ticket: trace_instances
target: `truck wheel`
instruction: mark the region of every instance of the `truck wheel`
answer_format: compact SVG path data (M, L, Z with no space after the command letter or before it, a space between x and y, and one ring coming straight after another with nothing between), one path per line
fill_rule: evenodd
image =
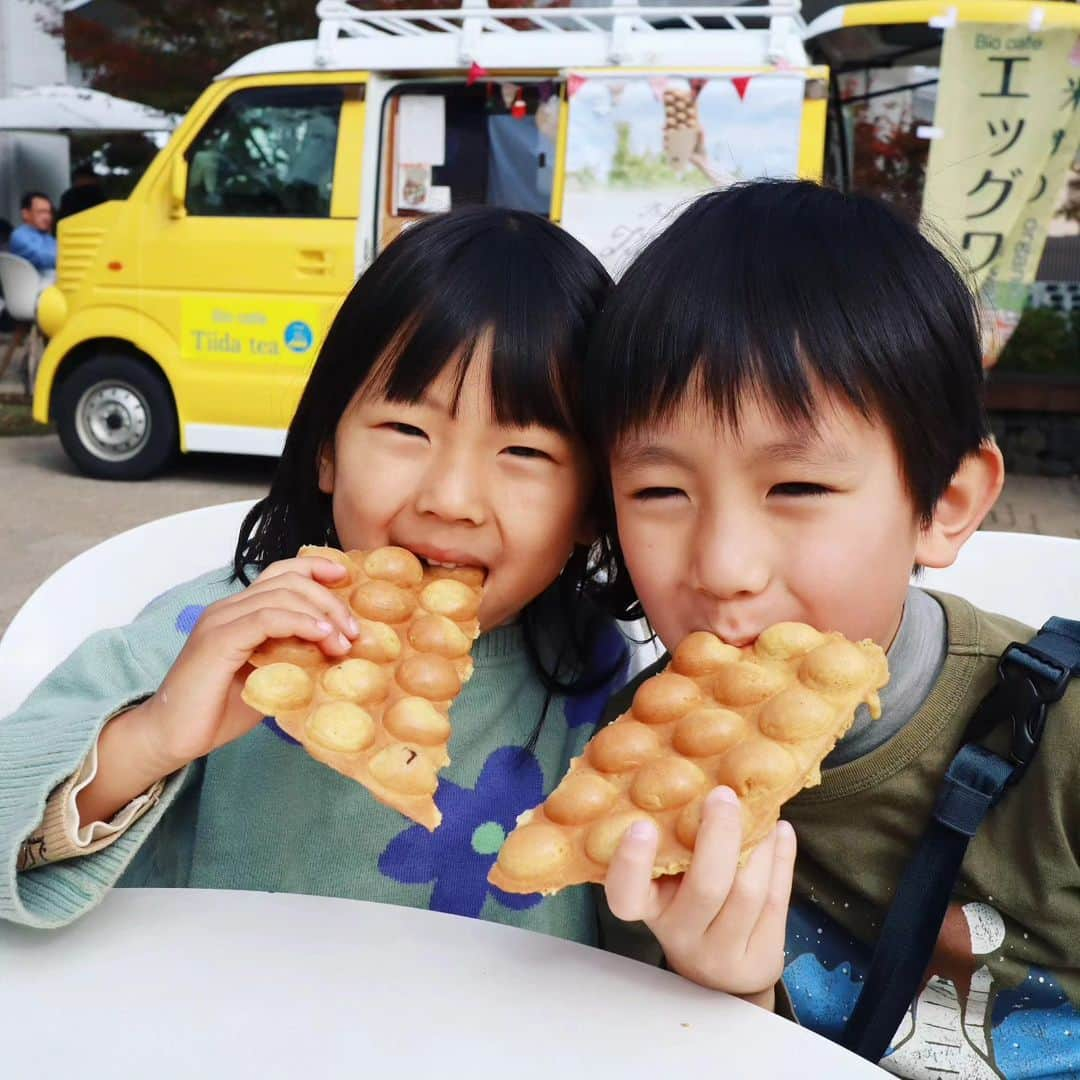
M57 389L54 410L58 431L64 449L83 473L101 479L134 480L146 478L161 470L176 453L178 427L174 403L165 380L138 360L121 353L97 355L76 369Z

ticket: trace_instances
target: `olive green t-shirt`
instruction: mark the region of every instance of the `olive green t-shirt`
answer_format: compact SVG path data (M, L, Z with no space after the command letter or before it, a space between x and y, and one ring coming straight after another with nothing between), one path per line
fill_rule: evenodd
M900 1026L881 1066L904 1077L1080 1077L1080 715L1080 680L1074 680L1063 700L1051 707L1040 750L1023 779L988 816L970 844L923 987ZM917 712L892 738L869 753L823 772L821 785L802 792L785 806L783 816L795 826L799 842L794 894L788 920L784 982L799 1022L833 1039L840 1035L857 996L894 889L928 821L942 779L976 708L995 683L997 659L1012 641L1029 641L1035 631L1013 620L981 612L960 598L934 593L946 611L947 651L939 676ZM641 925L618 924L604 913L605 946L656 963L660 955L655 941ZM607 720L626 710L635 686L629 686L611 703ZM1009 732L1000 729L985 742L1005 755Z

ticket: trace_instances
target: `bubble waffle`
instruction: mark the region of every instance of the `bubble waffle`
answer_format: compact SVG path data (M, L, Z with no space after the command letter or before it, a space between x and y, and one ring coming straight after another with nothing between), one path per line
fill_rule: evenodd
M630 711L597 733L544 804L523 814L501 850L488 879L506 892L551 894L570 884L604 881L607 867L626 829L637 819L651 819L661 832L653 877L682 872L689 866L706 794L721 783L732 787L739 796L743 817L742 861L777 822L781 805L803 788L820 783L820 763L851 724L858 704L866 701L873 717L881 715L878 691L889 679L884 652L870 640L855 644L836 633L824 634L802 623L779 623L763 632L753 644L737 649L708 632L691 633L680 645L668 667L639 686Z
M363 784L380 801L433 831L442 820L434 801L438 770L449 763L449 706L473 671L470 649L480 629L477 618L484 575L482 569L426 567L415 555L397 546L345 553L332 548L304 547L298 555L328 558L347 567L348 580L330 590L346 598L361 627L348 656L328 658L316 644L296 638L267 641L250 658L255 670L249 674L242 692L243 701L271 716L316 759Z

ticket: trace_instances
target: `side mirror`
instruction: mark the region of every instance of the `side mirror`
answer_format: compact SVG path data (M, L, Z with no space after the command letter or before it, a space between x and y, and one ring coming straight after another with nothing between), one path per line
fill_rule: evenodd
M183 219L186 215L186 208L185 204L187 181L187 164L183 156L179 155L173 161L170 175L169 196L169 207L170 217L174 219Z

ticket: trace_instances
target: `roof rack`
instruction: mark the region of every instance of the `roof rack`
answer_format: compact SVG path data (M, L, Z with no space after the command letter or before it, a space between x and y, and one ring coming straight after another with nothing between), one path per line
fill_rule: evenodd
M410 10L367 10L354 6L353 0L319 0L316 10L320 21L316 64L331 64L335 42L341 37L380 40L411 38L446 40L445 35L457 36L459 59L466 64L475 59L481 40L492 41L492 36L542 32L569 36L566 43L581 35L604 36L608 39L607 54L611 63L620 64L634 53L632 43L642 41L642 35L662 34L675 23L679 30L710 34L747 30L746 20L767 21L770 34L769 56L783 58L789 35L801 26L800 0L776 0L720 5L640 6L637 0L613 0L611 6L591 7L491 8L485 0L462 0L461 8ZM723 28L702 25L702 20L723 21Z

